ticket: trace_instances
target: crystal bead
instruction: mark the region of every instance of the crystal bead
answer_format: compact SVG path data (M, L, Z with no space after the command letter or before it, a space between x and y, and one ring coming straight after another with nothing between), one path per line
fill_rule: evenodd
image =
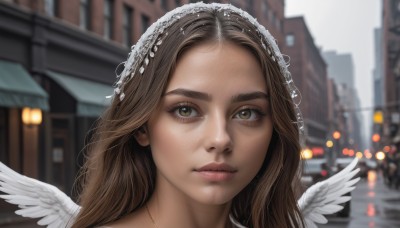
M123 92L120 96L120 101L123 101L124 97L125 99L125 94Z

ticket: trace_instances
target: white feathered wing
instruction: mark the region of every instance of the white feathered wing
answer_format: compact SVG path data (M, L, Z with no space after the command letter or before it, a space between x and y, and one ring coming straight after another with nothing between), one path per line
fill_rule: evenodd
M25 217L36 218L41 218L38 222L38 224L49 228L70 227L79 212L80 207L76 204L66 195L56 187L19 174L9 168L0 162L0 191L9 195L0 195L0 197L10 203L18 205L20 209L14 213ZM343 196L354 189L354 185L358 182L360 178L351 179L360 171L357 169L353 170L359 159L354 159L348 166L337 174L326 180L318 183L310 187L301 197L298 201L299 206L305 221L307 228L317 228L316 223L324 224L328 220L323 216L327 214L332 214L344 208L339 205L350 200L351 196Z
M354 190L355 186L354 185L361 179L359 178L351 179L359 172L360 168L354 169L359 159L355 158L347 167L338 173L324 181L315 184L306 190L298 201L299 206L305 221L306 228L317 228L316 223L323 224L327 223L327 220L324 215L336 213L344 207L339 205L350 200L351 196L344 196L345 194Z
M0 195L0 197L12 204L18 205L19 209L15 213L24 217L37 218L42 218L38 221L38 225L45 226L51 228L70 227L79 211L80 207L72 201L69 197L56 187L39 181L22 175L12 170L0 162L0 191L9 195Z

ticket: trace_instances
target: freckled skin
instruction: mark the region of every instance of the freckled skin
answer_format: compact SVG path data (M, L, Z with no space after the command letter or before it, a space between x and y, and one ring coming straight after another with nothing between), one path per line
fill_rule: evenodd
M181 57L165 93L178 89L184 89L204 93L209 96L209 100L197 99L178 94L172 94L164 96L161 105L160 111L151 116L147 126L152 154L157 168L156 195L177 198L181 197L187 200L207 205L228 205L234 196L238 194L254 177L262 165L272 134L272 126L267 99L254 99L242 102L232 102L232 97L245 93L258 92L268 93L261 69L255 57L246 49L228 42L202 44L191 49ZM201 177L194 170L212 162L225 163L233 167L237 170L231 179L224 181L209 181ZM257 108L266 115L261 115L247 109Z

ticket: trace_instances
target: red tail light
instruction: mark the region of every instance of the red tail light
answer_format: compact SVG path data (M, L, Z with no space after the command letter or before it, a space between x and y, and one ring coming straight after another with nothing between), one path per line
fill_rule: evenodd
M328 173L327 170L321 170L321 176L325 177L325 175L326 177Z

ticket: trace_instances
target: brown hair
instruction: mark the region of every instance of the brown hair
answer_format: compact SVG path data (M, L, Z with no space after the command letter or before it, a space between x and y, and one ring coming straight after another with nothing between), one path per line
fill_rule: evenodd
M273 125L273 136L263 166L250 184L233 199L231 213L237 221L246 226L259 228L270 227L300 227L304 225L297 203L294 184L298 180L297 171L300 160L299 132L296 121L293 103L285 86L285 81L278 65L263 48L260 39L267 43L258 33L252 24L239 15L232 13L227 16L215 10L207 10L198 14L189 14L169 27L167 36L160 34L163 42L141 76L137 71L124 87L125 98L122 102L117 98L113 100L112 104L100 119L92 143L88 145L88 158L82 170L81 180L83 191L80 197L81 210L73 226L75 228L99 226L116 220L142 207L153 194L156 175L156 170L149 147L143 148L136 142L134 134L140 127L145 125L151 113L156 111L169 80L181 55L190 48L200 43L212 41L219 42L229 41L244 47L256 56L264 73L270 97L271 113Z

